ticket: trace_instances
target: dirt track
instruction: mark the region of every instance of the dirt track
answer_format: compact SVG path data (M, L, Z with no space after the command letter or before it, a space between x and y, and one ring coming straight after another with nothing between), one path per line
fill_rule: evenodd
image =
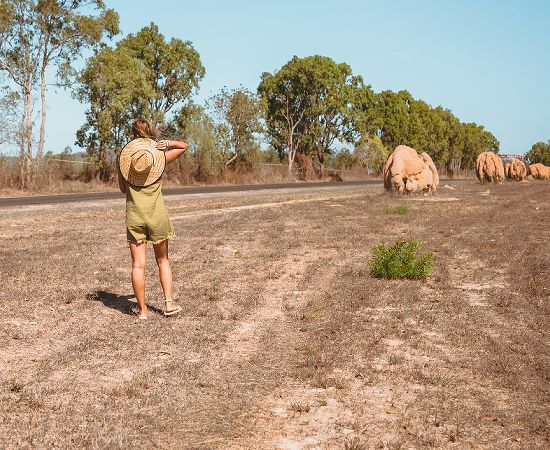
M312 448L427 447L546 448L550 445L549 410L550 183L507 183L501 186L482 186L472 181L441 189L436 197L391 198L374 186L343 186L335 191L265 191L166 198L178 236L171 248L176 292L185 314L168 320L160 314L163 305L150 249L147 294L152 320L137 324L133 311L122 199L2 209L1 223L0 368L0 447L119 448ZM435 254L435 273L425 282L375 280L368 273L371 245L418 238ZM405 203L412 211L406 216L392 216L387 209Z

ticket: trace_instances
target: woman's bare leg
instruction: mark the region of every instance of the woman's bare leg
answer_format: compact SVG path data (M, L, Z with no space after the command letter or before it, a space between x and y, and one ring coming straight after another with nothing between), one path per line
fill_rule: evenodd
M159 269L159 276L163 291L166 304L166 310L169 311L173 309L172 284L172 273L168 257L168 241L167 239L159 243L153 245L157 264Z
M143 318L147 317L147 307L145 303L145 276L146 248L146 242L142 243L143 244L129 243L132 260L132 271L131 276L133 288L139 309L138 317Z

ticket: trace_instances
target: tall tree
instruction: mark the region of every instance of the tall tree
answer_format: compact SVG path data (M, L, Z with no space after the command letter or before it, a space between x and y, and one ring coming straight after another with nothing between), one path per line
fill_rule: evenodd
M75 92L75 96L80 102L90 104L86 114L86 122L77 132L77 139L76 144L86 149L88 158L99 170L100 179L106 180L110 178L117 153L129 139L129 127L134 117L145 116L148 108L147 97L154 95L153 90L147 79L147 71L141 62L124 51L105 48L87 61L87 65L80 75L79 80L79 87Z
M75 94L80 101L90 105L86 115L86 122L77 133L77 145L86 148L90 158L102 170L101 178L110 178L114 165L114 156L127 140L132 120L140 116L151 120L162 129L169 129L176 115L168 115L176 105L184 106L191 96L198 88L198 84L205 72L198 53L189 42L173 39L168 44L156 25L152 24L134 35L130 35L118 43L114 49L104 48L88 60L86 66L79 78L79 86Z
M39 139L37 151L37 159L42 157L45 135L46 113L46 70L52 64L56 66L57 72L57 84L65 84L74 80L74 69L71 64L81 53L83 48L97 47L101 42L104 36L111 38L119 32L119 22L118 15L113 9L107 9L102 0L38 0L36 7L36 22L42 37L42 43L40 69L41 118ZM97 11L96 15L82 14L92 8Z
M550 140L546 143L542 142L538 142L534 144L531 148L526 154L527 159L531 164L536 163L541 163L547 166L550 166Z
M358 112L355 121L355 128L364 136L362 140L371 138L375 136L380 138L384 146L392 150L398 145L403 144L411 146L419 152L428 152L436 165L447 170L451 174L465 168L472 168L478 154L484 151L491 151L498 152L499 142L492 134L477 124L463 124L450 110L440 107L433 108L424 101L414 99L408 91L383 91L374 95L370 108L364 111L360 108L355 108Z
M20 176L20 185L24 188L30 184L33 152L32 130L33 118L33 102L32 94L37 85L38 68L40 63L41 41L39 33L34 24L34 4L28 1L21 0L17 1L0 1L0 70L8 74L9 78L20 94L22 105L22 111L20 122L19 142L21 163Z
M152 23L147 27L145 27L135 35L130 34L117 45L117 50L124 51L142 63L147 69L146 75L148 84L153 88L152 94L147 96L148 110L153 121L158 124L162 124L165 120L167 113L175 106L189 99L191 95L198 91L199 83L205 75L205 70L202 64L199 53L195 50L191 42L174 38L167 42L156 24Z
M352 120L353 105L359 89L368 89L363 83L361 77L353 76L350 67L346 64L338 64L329 58L315 55L303 58L294 57L278 71L274 74L264 73L258 89L266 115L266 122L272 146L287 157L289 170L291 172L297 152L313 155L321 165L324 157L329 151L335 140L351 141L353 133Z
M409 92L405 91L394 92L387 90L376 95L373 108L378 119L373 123L377 128L373 134L379 136L384 144L392 149L401 144L405 144L412 145L410 130L420 131L411 126L411 117L409 113L409 109L414 100Z
M114 11L106 8L102 0L0 0L0 69L8 74L10 80L17 88L20 93L23 105L20 124L20 140L21 167L20 182L22 187L28 187L32 178L33 142L33 107L35 90L39 84L42 110L37 156L42 157L45 132L46 110L46 70L52 64L57 67L57 74L66 80L71 62L79 55L83 47L98 45L104 34L112 35L118 33L118 16Z
M219 137L224 161L224 168L235 162L241 163L250 162L252 155L260 149L255 137L261 130L259 101L256 96L245 88L240 88L231 90L224 88L211 97L208 103L216 122L216 130Z
M198 181L206 181L220 174L220 169L223 163L217 143L215 130L215 126L210 116L206 114L203 107L190 102L178 110L165 133L169 136L179 137L183 136L190 144L189 152L186 152L184 159L178 159L177 164L184 164L186 160L193 158L195 169L191 176Z

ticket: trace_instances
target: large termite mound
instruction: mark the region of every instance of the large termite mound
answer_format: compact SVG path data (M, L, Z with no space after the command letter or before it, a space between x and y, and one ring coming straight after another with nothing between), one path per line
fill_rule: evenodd
M389 157L384 167L384 186L387 191L400 193L421 192L431 193L435 192L439 183L439 178L437 170L430 156L425 152L420 155L413 148L403 145L399 145Z
M548 167L540 163L534 163L536 164L531 164L529 167L529 175L530 175L534 178L545 180L550 180L550 167Z
M316 177L316 174L314 169L313 160L310 156L300 153L296 153L296 159L298 163L299 170L298 171L298 175L301 180L310 180Z
M527 175L527 169L525 165L522 161L518 159L514 159L514 160L510 162L505 164L505 174L507 178L517 181L523 181Z
M481 183L486 182L497 182L499 183L503 181L505 177L503 162L499 156L492 152L483 152L477 157L476 164L476 173L478 178Z

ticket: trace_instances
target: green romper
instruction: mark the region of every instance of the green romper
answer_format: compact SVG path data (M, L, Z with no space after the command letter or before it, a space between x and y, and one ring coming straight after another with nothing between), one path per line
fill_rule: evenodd
M154 245L167 239L175 237L175 232L168 215L161 192L161 182L160 180L149 186L145 187L135 187L126 182L126 214L127 236L128 241L140 244L150 240Z

